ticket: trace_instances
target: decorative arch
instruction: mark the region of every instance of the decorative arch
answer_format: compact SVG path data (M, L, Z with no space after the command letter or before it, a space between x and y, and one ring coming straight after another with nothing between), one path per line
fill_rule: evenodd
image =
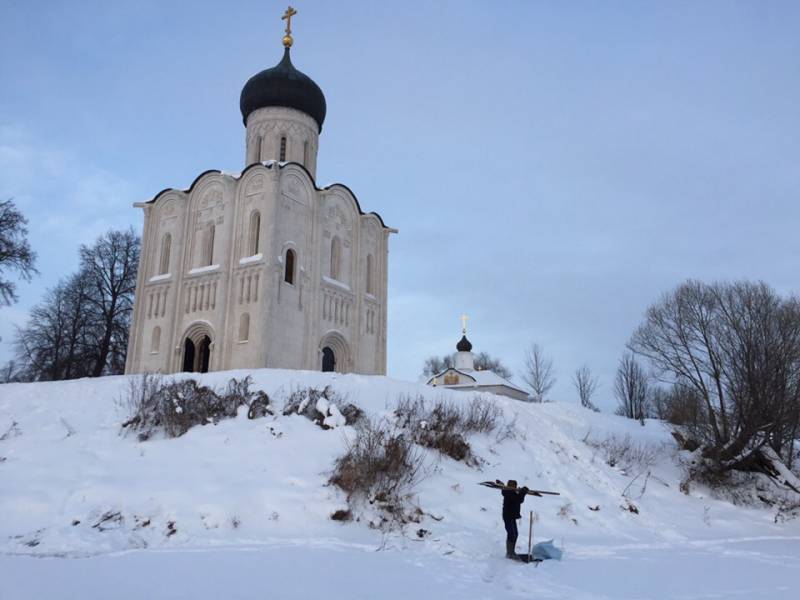
M343 205L348 206L351 218L354 224L357 218L363 214L357 201L351 190L342 184L333 184L325 188L323 188L329 195L341 200Z
M341 241L338 235L334 235L331 240L330 256L329 275L331 279L339 280L341 276Z
M259 210L253 210L250 216L249 229L248 248L249 256L253 256L259 253L261 222L261 216Z
M153 330L151 340L151 354L155 354L159 353L160 346L161 328L157 325Z
M203 255L201 263L201 266L209 266L213 265L214 256L215 234L216 227L213 223L208 225L207 229L206 229L203 241Z
M352 359L348 342L340 332L336 331L330 331L324 335L321 339L318 350L318 363L320 369L330 364L331 356L331 352L333 359L333 370L343 373L352 371ZM325 363L323 366L323 359L325 359Z
M249 313L245 312L240 316L239 327L239 342L245 342L249 340L250 318Z
M367 254L366 263L366 293L374 295L375 291L374 260L371 253Z
M188 372L206 372L211 370L215 336L212 326L206 321L197 321L189 325L181 339L182 361L182 370Z
M162 238L160 253L160 257L158 275L163 275L169 273L171 245L172 237L170 233L165 233Z

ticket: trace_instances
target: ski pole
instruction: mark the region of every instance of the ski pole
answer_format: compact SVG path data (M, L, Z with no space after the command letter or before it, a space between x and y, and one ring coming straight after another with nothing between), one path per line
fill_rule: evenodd
M532 556L532 538L533 516L533 511L530 511L529 531L528 550L528 560L530 563Z

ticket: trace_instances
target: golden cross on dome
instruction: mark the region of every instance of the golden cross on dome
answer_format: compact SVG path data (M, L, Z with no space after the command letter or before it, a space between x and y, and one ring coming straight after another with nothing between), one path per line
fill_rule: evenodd
M296 15L297 11L293 7L289 6L281 18L287 22L285 32L286 35L283 38L283 43L286 48L292 47L293 40L291 34L291 20L292 16Z
M462 314L461 318L462 324L462 332L465 336L466 335L467 325L467 321L469 318L466 314Z

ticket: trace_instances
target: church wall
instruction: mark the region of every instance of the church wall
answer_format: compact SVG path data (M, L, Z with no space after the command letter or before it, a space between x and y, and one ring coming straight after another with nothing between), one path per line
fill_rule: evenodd
M317 361L321 361L321 350L323 346L330 346L337 356L337 370L364 372L360 370L359 351L361 340L359 333L359 316L361 296L359 273L359 248L360 220L357 205L348 191L343 186L334 186L322 193L317 227L321 233L317 251L320 275L320 294L318 310L319 329L315 337L318 341L316 349Z
M266 366L265 338L263 325L268 313L269 271L267 267L272 233L270 217L274 209L275 183L275 172L262 166L251 170L238 182L236 196L235 237L232 246L231 269L231 285L228 291L228 309L225 342L225 368L256 368ZM258 215L258 229L253 228L254 215ZM257 231L257 240L252 239Z
M385 266L382 250L383 244L381 226L377 218L371 215L365 215L358 218L360 224L356 280L359 297L359 321L358 326L359 344L355 367L357 371L367 373L384 372L382 347L380 342L382 338L382 315L385 304L383 277Z
M317 191L304 168L291 164L281 168L257 166L248 170L240 180L218 173L209 173L197 180L189 193L170 190L151 204L140 205L145 213L141 268L137 288L127 372L182 370L185 336L209 335L213 339L210 370L268 367L321 369L321 347L328 344L337 352L337 369L370 374L385 373L387 254L388 231L373 215L360 215L355 200L342 185ZM330 278L332 239L340 239L338 278ZM287 248L295 251L295 269L292 284L284 281ZM259 211L258 252L253 257L251 215ZM170 257L164 274L161 253L164 234L171 235ZM367 294L367 263L369 254L373 257L373 294ZM214 228L211 254L209 230Z
M316 165L318 149L318 127L313 118L295 109L280 107L265 107L255 111L248 116L246 140L246 164L280 159L280 142L282 137L286 137L285 162L296 162L305 166L314 178L316 174Z
M305 171L293 165L287 165L284 169L276 170L277 182L270 222L271 236L270 254L268 262L270 311L265 324L265 338L268 366L283 368L314 368L304 362L304 343L308 335L310 317L309 307L314 295L309 272L312 268L313 254L313 219L316 201L315 191ZM294 254L294 267L290 277L291 282L285 281L287 253L290 249Z

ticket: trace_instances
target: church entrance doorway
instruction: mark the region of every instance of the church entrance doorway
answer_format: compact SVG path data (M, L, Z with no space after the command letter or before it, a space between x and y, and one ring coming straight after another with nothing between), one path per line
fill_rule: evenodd
M194 370L195 352L195 346L192 340L187 338L184 345L184 351L183 372L191 372Z
M322 372L330 372L335 371L336 361L334 352L331 348L326 346L322 350Z
M197 346L191 338L185 339L184 348L183 372L196 372L205 373L209 371L211 338L206 335L201 340Z
M205 335L200 344L199 353L196 372L205 373L209 370L211 339Z
M185 372L197 372L204 373L210 370L213 346L212 337L213 333L207 323L198 322L191 325L185 334L183 346L182 370Z

